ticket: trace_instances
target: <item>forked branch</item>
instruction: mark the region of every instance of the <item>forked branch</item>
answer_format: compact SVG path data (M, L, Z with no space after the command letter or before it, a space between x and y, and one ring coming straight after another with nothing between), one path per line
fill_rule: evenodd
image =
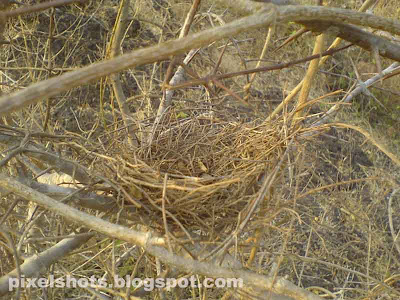
M52 97L70 89L111 74L142 65L168 59L172 55L178 55L195 48L204 46L221 39L235 35L241 32L270 25L275 21L287 23L291 21L316 23L319 19L328 22L346 22L388 31L400 35L400 22L364 13L334 8L305 6L283 6L273 10L261 10L249 16L220 27L210 29L188 36L177 41L171 41L155 46L134 51L109 60L97 63L32 85L25 89L0 98L0 117L14 110L19 109L42 99ZM376 44L382 43L383 48L378 50L383 57L396 58L400 52L400 47L393 43L385 42L383 38L376 37ZM350 41L365 46L365 39L358 39ZM360 35L367 34L360 31Z

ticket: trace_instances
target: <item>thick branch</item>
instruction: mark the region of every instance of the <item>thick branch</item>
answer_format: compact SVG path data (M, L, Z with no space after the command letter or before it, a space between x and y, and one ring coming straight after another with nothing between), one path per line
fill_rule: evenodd
M35 202L43 207L79 224L102 233L110 237L126 241L142 247L151 254L155 256L165 263L190 273L200 274L211 277L232 278L241 278L244 284L246 284L264 289L271 290L276 293L294 297L299 300L322 300L318 296L304 289L298 287L292 283L282 278L275 279L261 275L248 271L221 267L211 263L198 261L181 257L171 253L167 250L157 245L164 243L162 238L151 238L150 233L145 234L125 227L108 222L80 211L46 196L20 183L16 180L0 174L0 188L3 188L27 200Z
M244 31L271 25L273 21L285 22L294 21L303 22L321 20L334 22L339 20L341 23L345 22L372 27L400 34L400 22L362 13L346 10L321 7L298 6L282 6L272 10L262 10L252 15L235 21L227 25L207 30L181 39L177 41L170 41L159 45L136 51L74 71L34 84L23 90L0 98L0 116L44 98L55 96L62 92L108 75L130 68L167 59L172 55L179 55L191 49L201 47L215 41L232 36ZM379 51L383 57L397 57L391 52L395 44L390 47L386 43L384 51Z
M125 94L124 93L121 81L119 74L115 73L110 76L111 81L114 93L116 99L122 114L122 119L127 130L128 136L128 141L131 146L136 147L139 145L137 138L133 129L133 124L131 115ZM125 0L120 3L119 16L116 21L116 25L114 26L115 32L111 39L111 58L118 57L121 53L121 47L123 40L125 31L128 25L129 11L129 0Z
M396 20L373 15L373 14L359 12L351 10L319 6L304 6L299 5L295 6L283 6L278 8L278 13L277 22L296 22L300 23L304 21L320 21L318 22L330 21L338 24L349 23L355 25L357 25L379 29L399 35L400 33L400 22Z
M21 274L28 278L37 276L43 269L47 268L51 265L58 261L88 241L94 234L87 234L85 235L80 235L76 237L72 238L68 238L61 241L52 247L39 254L34 256L27 260L20 266ZM9 292L9 281L13 278L18 278L17 273L16 269L0 278L0 296L4 295Z
M308 29L314 32L322 32L339 37L356 45L366 50L371 52L377 49L380 55L384 57L392 59L400 62L400 46L366 31L359 28L353 25L346 24L328 21L299 21L303 25Z

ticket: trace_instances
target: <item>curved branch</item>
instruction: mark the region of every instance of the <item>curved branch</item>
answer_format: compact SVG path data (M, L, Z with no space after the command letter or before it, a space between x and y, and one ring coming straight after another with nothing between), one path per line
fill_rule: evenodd
M165 263L190 273L196 273L211 277L232 278L240 278L246 284L273 291L274 293L292 296L296 299L301 300L321 300L320 297L304 289L300 288L283 278L274 278L261 275L245 270L221 267L209 262L202 262L191 259L181 257L171 253L163 247L157 246L165 243L163 238L151 237L150 232L144 233L133 230L120 225L114 224L85 213L55 200L32 189L20 183L16 180L0 174L0 187L1 187L23 198L36 203L47 209L56 213L70 220L102 233L112 238L116 238L142 247L152 255L155 256Z
M322 32L339 37L360 47L370 52L377 50L381 56L400 62L400 46L378 36L363 30L353 25L346 24L329 21L299 21L303 25L308 29L314 32Z
M298 5L294 6L291 5L287 6L283 6L278 8L277 22L296 22L300 23L304 21L313 21L317 22L330 21L339 24L348 23L382 30L399 35L400 33L400 22L396 20L382 17L367 13L359 12L351 10L319 6L306 6Z
M32 277L40 273L41 270L50 266L88 241L93 235L92 232L84 235L80 235L76 237L71 238L67 238L61 241L52 247L44 251L38 255L36 255L27 260L20 266L21 270L21 274L27 278ZM13 278L18 278L17 270L16 269L1 277L0 278L0 296L7 294L12 286L10 286L10 281Z
M178 55L194 48L199 48L212 42L235 35L241 32L270 25L276 21L282 22L295 21L304 22L320 20L335 22L339 21L368 26L400 34L400 22L362 13L346 10L321 7L298 6L281 6L271 10L262 10L250 16L235 21L226 25L206 30L181 39L167 42L160 45L138 50L112 59L94 64L75 71L68 72L60 76L36 83L21 91L0 98L0 116L45 98L56 96L62 92L108 75L141 65L168 59L172 55ZM386 49L381 49L380 54L385 57L395 57L392 49L400 49L400 47L390 42L391 48L385 44Z

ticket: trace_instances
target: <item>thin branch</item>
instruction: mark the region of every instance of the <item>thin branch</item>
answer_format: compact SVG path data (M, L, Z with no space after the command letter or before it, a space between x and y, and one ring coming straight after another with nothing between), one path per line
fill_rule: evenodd
M400 70L400 63L395 62L391 65L380 73L371 78L364 82L361 82L357 84L356 88L345 97L340 103L336 104L329 109L319 120L312 125L312 127L320 126L325 123L335 115L338 111L340 107L343 103L350 103L353 98L362 93L368 88L380 80L385 79L396 71Z
M307 103L307 99L308 99L312 84L314 83L314 79L318 69L319 62L321 57L318 57L310 62L303 83L300 93L297 105L297 109L303 105ZM313 55L317 55L323 51L324 43L326 39L326 34L324 33L317 37L314 46ZM296 122L300 121L301 117L304 115L303 110L297 110L295 116Z
M303 84L302 80L291 92L274 110L270 115L267 120L271 120L295 97L300 90ZM376 0L368 0L363 3L363 5L359 8L358 12L364 12L366 11L373 6ZM337 48L340 44L342 40L340 37L337 37L332 43L328 50L335 48ZM325 63L328 58L329 57L325 57L320 60L319 67L320 67ZM238 1L242 1L244 0L240 0Z
M70 199L78 206L96 210L109 213L117 213L119 209L114 198L105 196L98 195L95 193L90 193L79 191L73 188L54 185L49 185L33 181L28 185L32 188L39 192L44 194L57 200L60 200L72 194L74 194ZM124 210L122 213L121 217L127 218L131 214L136 213L136 208L125 205Z
M130 145L136 148L139 146L139 142L134 132L132 118L122 86L121 81L119 74L115 73L110 76L110 77L115 97L121 111L121 116L128 133L128 141ZM123 40L124 34L126 30L128 24L129 14L129 7L130 1L126 0L121 2L113 32L114 33L111 38L110 46L111 50L110 57L113 58L118 57L121 53L121 47Z
M53 1L48 1L43 3L39 3L34 5L25 5L22 7L15 9L3 12L0 13L0 18L4 17L9 18L18 16L35 12L39 12L53 7L57 7L71 4L76 3L84 3L89 1L87 0L55 0Z
M193 86L200 85L206 85L209 81L214 80L218 80L231 78L242 75L246 75L255 73L259 72L263 72L275 70L280 70L302 63L321 57L331 56L333 54L353 46L351 43L347 45L339 48L332 48L322 53L317 54L313 55L303 58L287 62L268 66L260 67L252 69L248 69L240 71L221 74L214 74L201 78L188 81L181 84L172 86L168 86L168 89L180 89Z
M156 129L162 118L165 114L168 107L171 105L172 99L174 95L174 91L170 90L166 90L163 94L151 132L148 138L148 143L150 146L155 136ZM176 55L171 61L164 79L164 86L167 82L170 85L174 85L184 80L184 75L185 73L183 68L180 65L175 73L172 77L172 71L175 66L180 58ZM183 26L180 32L179 39L183 38L188 35L190 28L200 4L201 0L195 0L192 5L187 15ZM195 54L197 54L198 50L192 49L183 61L183 64L187 65L191 61Z
M244 284L254 286L273 291L274 293L286 295L299 300L321 300L320 297L304 289L300 288L283 278L279 278L274 282L273 278L268 277L248 271L221 267L213 263L201 262L191 259L180 257L157 245L164 245L165 242L163 238L152 237L150 232L146 233L142 233L122 226L111 223L90 215L66 205L39 193L11 178L0 174L0 187L10 191L21 197L34 202L70 220L102 233L112 238L116 238L131 243L141 246L150 254L158 258L163 262L187 272L200 274L214 278L218 277L225 278L238 278L242 279Z
M335 36L352 43L362 48L367 51L374 53L378 53L384 57L398 61L400 61L400 46L385 39L361 29L353 25L336 23L337 22L325 21L301 21L300 23L313 32L323 32L329 35Z
M85 213L53 199L45 195L34 190L14 179L1 174L0 175L0 186L9 191L27 200L32 201L49 210L59 214L70 220L72 220L88 227L96 230L106 235L126 241L137 245L144 246L154 243L159 244L159 243L164 244L163 239L155 238L151 238L150 234L145 234L137 231L131 230L123 226L113 224Z
M8 243L12 251L13 251L16 267L13 272L13 277L20 279L23 273L21 269L22 269L18 252L16 248L12 238L4 228L0 227L0 233L4 236ZM6 279L7 275L4 277L0 277L0 296L2 296L2 291L4 292L8 292L9 290L9 280L2 280L3 278ZM16 299L19 299L20 295L20 286L17 286L16 297Z
M368 26L400 34L400 22L375 16L369 14L340 9L334 9L326 7L283 6L271 11L262 10L250 16L235 21L226 25L197 33L175 41L170 41L157 46L150 47L119 56L119 57L91 65L75 71L69 72L60 76L36 83L25 89L0 98L0 116L45 98L55 96L62 92L108 75L137 66L168 59L172 55L178 55L194 48L198 48L218 40L235 35L241 32L270 25L276 20L280 22L318 20L348 22L355 24ZM386 49L385 53L380 52L381 56L394 55L389 51L392 49Z
M39 273L41 270L46 268L58 261L88 241L93 235L92 232L84 235L80 235L72 238L68 238L61 241L52 247L39 254L32 257L24 262L20 267L20 274L27 278L32 277ZM17 268L9 273L1 277L0 278L0 296L7 294L10 290L10 281L13 278L17 278L18 281L20 277L18 277ZM21 281L17 282L21 284Z

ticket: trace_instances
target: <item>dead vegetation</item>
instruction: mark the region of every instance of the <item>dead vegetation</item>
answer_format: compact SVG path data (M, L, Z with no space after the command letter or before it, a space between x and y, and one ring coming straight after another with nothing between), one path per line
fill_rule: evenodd
M100 298L131 299L144 298L279 299L396 299L400 296L399 196L399 121L397 79L399 64L379 56L396 56L399 22L370 17L358 20L350 12L343 17L348 23L379 28L374 40L391 47L384 54L379 47L369 50L371 33L355 46L339 49L339 41L328 34L347 36L344 31L358 32L353 24L336 30L326 29L330 14L344 12L322 9L321 19L294 18L298 23L286 24L296 6L277 6L236 21L246 2L247 12L259 4L239 0L232 8L223 2L193 1L102 1L67 5L13 18L16 9L5 13L8 18L1 54L2 85L0 139L2 150L0 185L2 196L0 208L0 295L7 294L9 277L101 278L114 287L28 288L14 291L14 298L46 297L50 299ZM116 287L115 275L122 278L127 275L136 278L227 278L242 278L244 288L179 288L148 291L144 288ZM278 49L287 38L300 28L299 23L314 31L316 24L324 28L324 34L317 36L306 33ZM379 0L375 10L385 18L389 7L396 7ZM366 1L361 10L369 9L374 1ZM301 6L298 12L319 13ZM347 9L359 9L358 0L351 4ZM390 39L381 37L384 29L388 30ZM26 258L41 253L42 260ZM337 49L325 53L333 42ZM370 93L359 80L366 80Z

